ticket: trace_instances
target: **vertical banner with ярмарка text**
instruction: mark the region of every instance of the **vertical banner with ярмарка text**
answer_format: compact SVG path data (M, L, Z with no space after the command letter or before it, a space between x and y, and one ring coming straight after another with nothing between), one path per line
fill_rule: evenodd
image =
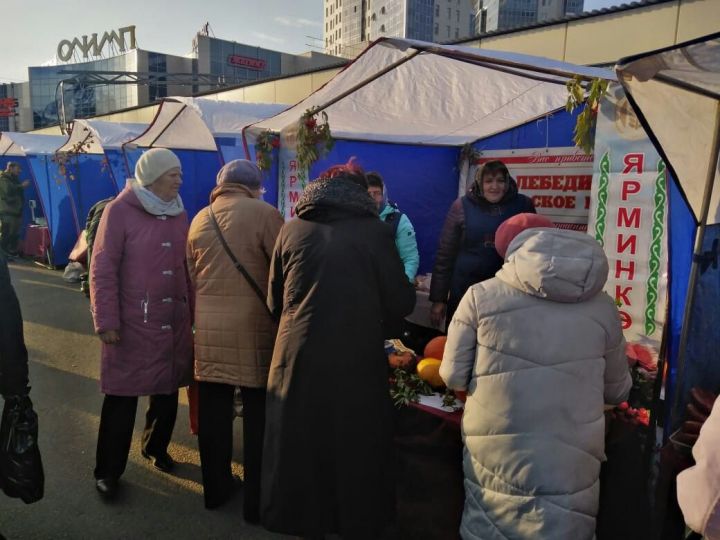
M608 97L602 100L597 120L594 169L588 231L603 247L608 258L610 271L605 291L617 301L627 343L646 349L657 362L666 314L667 290L667 178L666 167L639 122L619 85L612 85Z

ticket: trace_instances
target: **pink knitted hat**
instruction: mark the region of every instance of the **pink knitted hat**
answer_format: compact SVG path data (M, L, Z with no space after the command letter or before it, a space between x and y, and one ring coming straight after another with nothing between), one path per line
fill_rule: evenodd
M528 229L535 228L550 228L554 227L554 223L542 215L531 213L522 213L511 217L502 223L497 230L495 234L495 247L500 256L505 258L507 250L511 242L522 232Z

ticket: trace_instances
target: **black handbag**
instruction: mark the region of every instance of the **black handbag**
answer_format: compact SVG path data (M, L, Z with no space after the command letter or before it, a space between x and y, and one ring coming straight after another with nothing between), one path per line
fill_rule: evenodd
M26 396L14 396L6 398L0 425L0 486L7 496L22 499L27 505L43 498L44 492L44 473L38 443L38 417L33 409L31 399Z
M266 295L245 268L238 260L232 252L223 235L216 218L211 205L208 207L210 220L225 251L232 261L237 270L243 275L256 294L271 318L273 320L277 322L277 318L267 305L266 299Z

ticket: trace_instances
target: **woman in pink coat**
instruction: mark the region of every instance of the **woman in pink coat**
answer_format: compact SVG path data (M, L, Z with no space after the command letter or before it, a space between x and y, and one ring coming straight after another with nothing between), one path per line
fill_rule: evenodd
M179 387L188 385L192 375L191 313L185 254L188 219L178 192L182 181L180 162L170 150L153 149L142 155L135 168L135 178L130 180L117 198L106 207L97 232L91 265L92 309L95 329L102 341L101 390L105 395L100 422L95 468L96 488L105 499L115 496L119 479L126 467L132 436L138 396L150 396L142 442L142 455L161 471L170 472L175 464L167 452L176 418Z

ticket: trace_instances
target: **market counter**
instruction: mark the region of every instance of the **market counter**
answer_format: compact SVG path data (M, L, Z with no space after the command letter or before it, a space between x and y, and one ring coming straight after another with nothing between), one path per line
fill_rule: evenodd
M412 540L447 540L459 538L459 529L464 503L464 480L462 466L463 448L460 429L462 412L445 412L418 404L396 410L396 428L395 443L397 454L398 538ZM640 428L613 422L608 433L605 450L607 460L601 465L600 484L600 504L597 522L597 540L645 540L650 538L649 507L645 485L642 448L643 432Z
M416 404L396 410L396 424L395 445L397 453L397 512L398 538L405 540L451 540L459 538L459 530L464 502L464 494L462 464L462 446L459 421L462 413L447 413Z

